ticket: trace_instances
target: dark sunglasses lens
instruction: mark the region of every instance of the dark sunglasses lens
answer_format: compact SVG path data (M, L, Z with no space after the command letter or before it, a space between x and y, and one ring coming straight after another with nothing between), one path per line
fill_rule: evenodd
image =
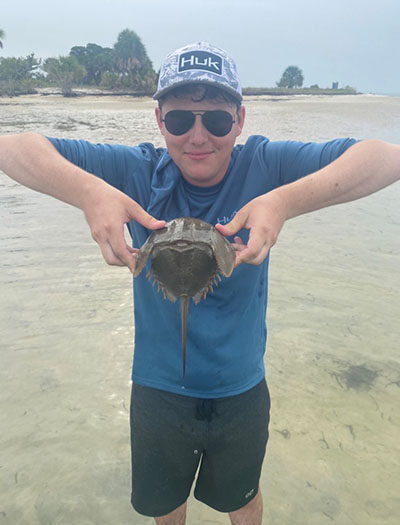
M167 130L172 134L178 136L182 135L189 131L193 125L195 121L195 117L193 113L189 111L181 110L172 110L166 114L164 120Z
M207 130L215 136L218 137L222 137L226 135L231 131L233 123L234 122L231 114L225 111L219 110L206 112L203 116L203 123Z

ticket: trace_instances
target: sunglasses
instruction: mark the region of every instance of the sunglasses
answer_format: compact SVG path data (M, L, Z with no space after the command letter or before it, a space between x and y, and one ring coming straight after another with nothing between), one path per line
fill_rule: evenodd
M222 110L204 111L172 110L166 114L164 119L160 119L164 122L168 132L176 136L180 136L186 133L194 126L195 122L196 116L200 115L204 126L208 132L217 137L221 137L225 136L230 132L235 121L230 113Z

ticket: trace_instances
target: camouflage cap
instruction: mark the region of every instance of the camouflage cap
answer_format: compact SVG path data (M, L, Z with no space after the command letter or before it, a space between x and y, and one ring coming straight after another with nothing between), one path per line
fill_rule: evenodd
M232 58L223 50L204 42L199 42L194 44L188 45L175 51L166 57L161 67L160 72L157 91L152 98L157 100L176 87L195 83L208 84L222 89L229 93L240 102L242 101L242 92L240 82L238 77L236 65Z

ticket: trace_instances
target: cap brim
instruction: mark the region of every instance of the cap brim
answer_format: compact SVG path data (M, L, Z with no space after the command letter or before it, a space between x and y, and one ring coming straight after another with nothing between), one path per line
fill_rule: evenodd
M195 80L184 80L177 82L172 85L157 91L153 96L153 100L158 100L170 92L179 87L192 84L200 84L213 86L218 88L228 93L235 98L238 102L242 102L243 98L242 95L232 88L223 84L219 84L218 82L209 80L193 79Z

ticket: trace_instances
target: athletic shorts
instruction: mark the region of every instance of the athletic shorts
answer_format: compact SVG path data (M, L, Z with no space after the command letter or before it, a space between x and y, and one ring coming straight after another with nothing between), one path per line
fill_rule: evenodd
M197 472L194 497L220 512L232 512L241 508L251 501L257 494L262 465L267 444L270 403L269 394L265 379L248 391L236 396L214 399L201 399L179 395L134 384L132 388L131 411L132 489L132 504L136 511L147 516L157 517L170 513L187 500Z

